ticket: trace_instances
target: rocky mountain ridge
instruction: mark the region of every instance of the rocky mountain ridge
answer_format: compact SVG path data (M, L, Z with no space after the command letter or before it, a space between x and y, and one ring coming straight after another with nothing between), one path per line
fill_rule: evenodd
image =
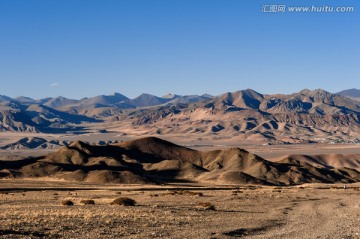
M66 99L61 97L36 101L23 97L19 100L9 100L3 96L0 105L0 131L58 132L79 129L86 123L88 128L97 123L108 122L107 126L123 124L127 127L142 127L148 135L175 134L188 134L192 136L201 137L219 136L232 138L236 140L251 140L274 143L325 142L342 142L355 143L360 142L360 102L338 94L333 94L322 89L312 90L304 90L289 95L281 94L267 95L249 89L226 93L216 97L204 96L182 96L171 94L161 97L143 94L134 99L130 99L118 93L112 95L87 98L78 101Z

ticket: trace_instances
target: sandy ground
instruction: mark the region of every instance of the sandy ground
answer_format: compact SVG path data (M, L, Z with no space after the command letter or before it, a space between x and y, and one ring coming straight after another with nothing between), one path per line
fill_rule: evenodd
M0 238L220 238L360 238L360 197L359 184L347 185L345 190L342 185L322 185L316 184L293 187L262 187L256 186L228 187L214 187L203 185L177 185L155 186L129 185L100 185L44 180L7 180L0 180ZM137 201L137 205L132 207L110 205L111 200L124 195ZM216 210L206 210L195 207L198 202L208 202L214 205ZM84 199L93 199L96 205L83 205L79 202ZM74 201L75 206L63 206L60 201L67 199Z

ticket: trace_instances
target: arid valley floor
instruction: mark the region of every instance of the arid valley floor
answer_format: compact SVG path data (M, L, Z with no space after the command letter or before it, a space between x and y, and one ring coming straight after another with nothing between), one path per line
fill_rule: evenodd
M359 184L349 185L344 190L343 185L308 185L292 187L262 187L258 186L214 187L198 185L194 188L177 185L158 187L148 187L136 185L105 185L57 182L53 181L17 180L1 180L0 232L1 238L239 238L360 238L360 201ZM121 195L132 198L138 202L136 206L129 207L110 205L110 202ZM215 210L208 210L195 206L200 202L209 202L215 205ZM73 200L74 206L64 206L59 203L65 199ZM84 205L79 202L85 199L93 199L96 205Z
M360 238L360 183L346 184L342 183L328 184L315 183L289 186L269 186L246 184L217 184L180 182L148 185L142 184L128 184L67 181L50 177L39 177L37 178L5 178L0 180L0 238L220 238ZM354 154L359 151L359 145L319 145L308 144L304 145L248 146L247 150L270 160L276 161L290 154ZM2 150L2 160L8 159L13 155L17 158L30 154L39 155L46 154L51 150L21 151ZM112 200L121 197L127 197L136 200L136 206L127 206L111 205ZM63 200L70 200L75 204L71 206L62 205ZM209 146L198 147L202 150L215 149L219 147ZM95 204L84 205L84 200L93 200Z

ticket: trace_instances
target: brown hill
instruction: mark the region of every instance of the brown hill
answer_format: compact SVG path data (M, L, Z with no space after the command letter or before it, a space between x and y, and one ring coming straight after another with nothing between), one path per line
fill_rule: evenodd
M349 168L358 170L360 173L360 155L358 154L323 154L319 155L291 155L279 162L283 162L291 160L298 160L296 161L307 163L317 167L342 168Z
M202 165L201 155L200 152L184 147L174 144L168 141L163 140L159 138L153 137L146 137L141 139L123 142L116 145L126 150L128 154L132 155L135 157L145 155L149 155L149 158L142 158L138 157L141 162L152 163L159 162L163 160L180 160L189 162L193 163L197 165ZM156 160L152 162L148 160L150 159Z
M13 161L2 161L0 165L0 177L39 177L48 176L70 180L106 183L139 183L190 182L206 182L220 184L241 184L290 185L306 183L334 183L338 182L349 183L360 181L360 172L350 168L343 168L329 167L319 164L314 166L307 162L297 160L291 157L280 162L271 162L239 148L234 148L205 152L201 152L177 145L158 138L148 137L113 145L95 146L77 141L43 157Z

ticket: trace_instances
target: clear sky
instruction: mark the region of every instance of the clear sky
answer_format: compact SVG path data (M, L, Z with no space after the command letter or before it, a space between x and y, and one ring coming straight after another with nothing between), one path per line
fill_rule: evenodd
M14 97L23 95L38 99L49 96L54 97L59 95L74 98L119 92L131 98L135 97L142 93L148 93L161 96L169 92L179 94L201 94L206 93L217 95L225 92L251 88L262 93L293 93L305 88L313 89L320 88L333 92L351 88L360 88L360 0L169 0L0 0L0 94ZM276 13L262 12L263 5L278 5L291 6L353 6L355 11L350 13L308 12L282 12Z

